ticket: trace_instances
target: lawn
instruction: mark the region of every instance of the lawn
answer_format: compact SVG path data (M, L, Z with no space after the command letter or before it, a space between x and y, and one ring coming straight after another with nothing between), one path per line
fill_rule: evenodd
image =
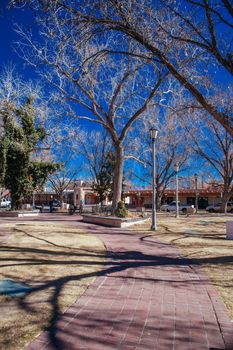
M58 316L62 313L80 297L95 277L96 272L100 270L105 259L105 248L102 242L95 236L82 232L77 229L56 224L46 223L37 223L33 224L18 224L10 226L11 234L6 242L1 245L0 252L1 259L0 280L6 278L25 283L35 289L24 298L15 298L0 296L1 309L0 316L0 348L11 350L21 349L39 334L43 330L55 324Z
M226 220L233 220L232 215L226 216L214 215L204 216L181 216L178 220L174 216L159 214L157 219L158 223L158 229L156 233L151 233L155 239L171 243L178 247L183 256L191 258L200 265L209 277L213 284L218 290L229 312L230 319L233 320L233 240L226 240ZM150 228L150 223L134 226L134 230L143 231L148 231Z

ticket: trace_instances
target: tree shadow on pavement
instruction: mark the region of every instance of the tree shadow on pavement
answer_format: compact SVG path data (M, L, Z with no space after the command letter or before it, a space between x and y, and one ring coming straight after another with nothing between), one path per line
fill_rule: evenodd
M126 251L108 251L108 260L104 262L96 261L94 256L89 251L81 252L63 252L64 256L68 255L74 257L70 261L62 261L56 260L57 252L51 250L29 249L17 247L0 247L5 251L7 250L16 252L22 252L22 258L15 258L13 263L7 265L9 259L5 258L0 258L2 266L12 266L21 264L28 265L29 270L31 265L41 265L46 264L51 265L68 264L77 265L77 268L80 264L95 265L99 265L103 266L102 271L73 275L69 275L62 277L45 281L38 286L34 287L28 294L18 300L18 306L28 312L38 312L38 320L39 318L39 310L36 311L26 300L30 295L38 293L45 290L51 291L49 302L52 309L49 320L48 335L51 346L56 350L61 350L66 348L65 344L58 336L59 329L57 324L62 314L59 304L59 298L65 285L70 282L75 281L80 281L86 278L94 277L107 276L118 277L114 274L131 269L136 270L143 267L168 266L183 266L211 264L213 262L216 264L223 264L226 262L233 262L233 256L228 256L213 258L189 259L180 257L175 255L170 257L149 255L136 250ZM35 254L35 258L25 259L23 255L26 251ZM47 260L36 258L42 253L47 253ZM80 256L91 257L88 261L79 260ZM151 280L155 283L161 281L152 278ZM195 278L195 283L201 283L204 281L197 281ZM175 278L172 282L176 283ZM188 282L192 283L191 278Z

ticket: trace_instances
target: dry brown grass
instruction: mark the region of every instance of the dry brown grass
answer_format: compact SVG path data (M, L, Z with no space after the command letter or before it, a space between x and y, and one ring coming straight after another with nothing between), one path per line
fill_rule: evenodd
M156 239L171 243L177 246L181 252L183 256L194 259L194 262L202 266L205 271L214 285L218 290L229 312L229 316L233 320L233 240L226 240L226 220L233 220L232 216L196 216L182 217L178 219L174 218L174 216L158 215L158 231L152 236ZM134 226L134 230L143 231L148 231L150 228L150 223L146 223L146 224Z
M92 235L84 233L77 229L63 226L45 223L37 223L35 224L18 224L11 228L12 234L6 243L2 245L0 250L1 260L0 279L9 278L25 283L38 289L22 299L18 298L13 299L8 297L1 296L0 299L1 310L0 315L0 349L14 350L21 349L44 329L54 324L55 318L77 300L79 296L83 293L94 278L96 272L100 270L105 259L105 248L102 242L96 237Z

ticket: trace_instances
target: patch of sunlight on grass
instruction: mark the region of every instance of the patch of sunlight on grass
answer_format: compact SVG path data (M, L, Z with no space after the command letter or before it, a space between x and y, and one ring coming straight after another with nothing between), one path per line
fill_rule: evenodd
M16 350L21 349L43 330L52 325L55 319L79 298L93 280L97 272L102 269L105 258L105 248L102 242L95 236L74 228L57 224L37 223L19 224L8 226L12 233L0 248L1 260L0 279L8 278L25 283L34 288L34 291L23 298L12 299L1 295L0 300L1 304L0 321L0 350Z

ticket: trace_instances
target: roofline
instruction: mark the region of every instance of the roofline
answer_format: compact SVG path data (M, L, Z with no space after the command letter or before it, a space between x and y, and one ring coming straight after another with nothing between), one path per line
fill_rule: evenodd
M222 190L220 189L197 189L197 191L199 195L203 194L210 194L217 195L222 193ZM126 195L141 194L152 194L152 189L141 189L137 190L131 190L124 193L125 197ZM194 189L179 189L179 194L196 194L196 190ZM168 195L170 194L172 195L176 193L176 190L174 189L167 189L164 191L164 195Z

